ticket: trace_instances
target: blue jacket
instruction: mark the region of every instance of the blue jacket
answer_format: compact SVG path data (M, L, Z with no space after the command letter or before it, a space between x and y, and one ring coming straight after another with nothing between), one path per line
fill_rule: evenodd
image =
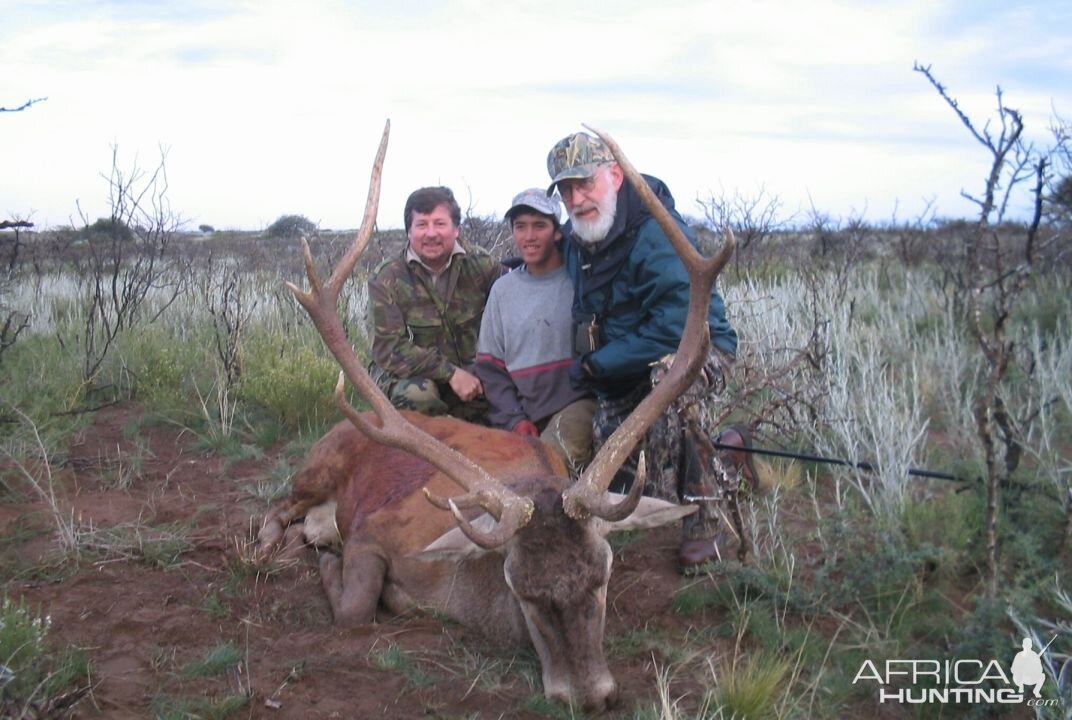
M564 228L564 252L567 270L574 287L574 324L587 324L594 315L599 326L599 349L586 355L587 365L591 368L597 394L603 397L617 397L648 381L651 363L677 350L687 315L689 287L687 272L669 241L627 180L619 191L615 221L606 239L593 252L572 234L572 224L567 222ZM724 301L716 290L712 290L709 318L712 344L731 356L736 354L737 335L726 318ZM674 208L674 201L666 185L656 178L644 175L645 179L693 244L698 245L695 236Z

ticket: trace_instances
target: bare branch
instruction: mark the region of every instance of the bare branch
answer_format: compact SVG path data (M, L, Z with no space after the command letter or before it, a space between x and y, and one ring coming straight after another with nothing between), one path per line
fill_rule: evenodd
M12 108L0 107L0 112L20 112L25 110L37 103L42 102L48 99L47 97L41 97L39 98L32 98L28 100L20 106Z
M1000 133L995 137L987 131L979 132L926 67L916 64L915 70L924 74L979 142L986 147L992 159L981 199L973 199L979 206L978 219L965 233L954 292L956 305L963 309L979 351L985 360L986 379L972 403L976 437L983 452L987 475L985 524L987 567L987 593L992 597L998 593L998 518L1001 507L1000 494L1021 461L1026 425L1033 415L1014 411L1021 402L1009 389L1008 378L1013 369L1031 374L1032 369L1016 356L1017 339L1009 323L1034 272L1048 167L1054 154L1060 152L1064 142L1059 134L1057 146L1042 154L1023 142L1024 122L1020 112L1005 106L1000 86L996 91ZM1001 225L1015 188L1034 177L1032 219L1018 244L1015 230Z
M152 323L186 291L189 275L175 267L168 251L173 237L183 223L182 219L171 211L167 201L166 148L162 148L159 163L147 174L135 161L128 172L119 163L118 146L112 146L112 169L101 175L108 184L110 215L91 224L80 206L76 204L84 226L86 253L78 274L89 302L81 341L84 357L83 374L86 381L95 377L119 334L140 323ZM150 296L159 303L149 303Z

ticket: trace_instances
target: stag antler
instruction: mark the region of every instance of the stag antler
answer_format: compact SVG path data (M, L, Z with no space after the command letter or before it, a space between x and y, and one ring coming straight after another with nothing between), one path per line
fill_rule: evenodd
M675 357L668 373L607 440L578 481L563 492L563 509L569 516L580 519L591 515L613 521L626 516L634 510L639 499L639 492L631 492L627 498L616 505L605 494L616 473L648 429L675 399L688 388L703 366L710 341L708 314L711 292L716 279L735 249L735 238L727 226L725 243L713 257L705 258L694 248L675 221L613 139L604 132L585 126L600 137L611 151L626 177L669 239L684 264L690 278L690 295L687 319ZM638 471L633 490L645 480Z
M335 391L336 402L346 417L370 439L388 446L405 450L433 465L466 490L466 495L446 501L461 529L474 543L489 549L503 544L532 518L533 502L510 491L475 463L406 420L392 405L361 364L347 339L338 314L338 296L371 238L378 206L382 172L391 123L387 121L373 166L363 222L354 241L337 264L326 285L322 285L316 270L308 243L302 238L302 248L310 289L307 293L288 281L287 286L306 310L342 370ZM379 426L369 421L354 409L344 398L344 375L370 404L380 422ZM458 509L480 506L498 520L496 527L487 534L474 529Z

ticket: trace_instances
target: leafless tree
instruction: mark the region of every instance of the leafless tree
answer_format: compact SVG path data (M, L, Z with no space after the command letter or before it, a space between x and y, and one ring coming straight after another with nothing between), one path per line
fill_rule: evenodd
M12 234L13 238L6 265L9 272L13 271L18 261L19 252L22 244L20 234L20 230L33 228L35 225L26 218L15 217L11 220L6 220L0 221L0 230L14 230Z
M232 389L240 379L242 374L241 355L241 343L250 318L259 302L244 279L245 276L234 262L228 267L210 255L207 264L198 275L198 289L213 321L214 342L227 391Z
M461 234L461 239L469 245L485 249L494 257L501 259L510 255L513 251L512 235L510 230L503 221L493 216L466 215L463 219Z
M758 248L775 233L786 226L791 220L781 216L782 203L778 197L769 193L762 185L752 196L736 191L730 194L724 192L718 195L710 192L707 197L700 197L695 201L702 209L706 223L716 231L727 227L733 230L739 244L734 260L735 269L739 277L741 263L747 269L751 269Z
M19 336L29 325L29 316L14 310L9 310L5 308L0 308L0 315L4 318L0 326L0 364L2 364L2 359L4 354L17 340Z
M812 311L811 315L815 318L811 333L803 346L770 348L765 355L742 351L733 367L730 392L725 393L729 401L717 407L710 407L706 425L712 432L723 427L731 417L742 417L755 435L784 439L799 436L802 427L818 423L822 415L820 407L825 393L823 385L815 380L821 374L829 352L824 335L825 322Z
M461 239L468 245L478 247L487 251L494 257L501 259L510 255L513 251L512 235L510 229L502 219L489 215L478 215L475 211L474 199L471 191L467 187L468 203L463 215L461 226Z
M846 298L853 274L867 255L869 242L873 239L875 230L864 219L865 211L855 211L845 219L832 216L819 210L812 203L806 214L804 232L812 238L813 252L801 259L800 268L808 282L812 284L819 283L821 277L832 275L834 279L835 295L839 302L854 302L854 298Z
M1058 116L1050 129L1057 149L1053 156L1054 177L1050 187L1045 208L1047 220L1061 231L1066 233L1072 230L1072 121ZM1067 242L1059 245L1059 250L1054 260L1058 263L1072 256L1072 250Z
M4 354L18 339L19 335L29 327L30 316L10 308L6 302L6 296L15 278L21 244L20 229L33 228L33 223L24 218L17 217L11 220L0 221L0 230L13 230L13 240L4 269L0 271L0 363ZM9 234L4 233L0 238Z
M87 302L84 326L78 339L83 355L83 378L88 383L94 379L118 335L142 322L151 323L186 290L188 273L180 272L169 259L168 248L176 232L181 228L182 220L171 208L167 196L166 151L161 147L159 164L151 171L142 170L135 162L128 172L119 166L118 147L113 146L112 165L109 175L102 174L109 186L110 217L90 225L87 217L79 210L83 222L84 252L76 264ZM151 306L146 302L151 296L154 300Z
M1021 459L1025 417L1016 417L1016 397L1006 397L1006 380L1017 361L1017 341L1009 320L1031 281L1039 256L1057 237L1044 238L1040 231L1044 191L1048 179L1051 159L1063 145L1040 152L1023 140L1024 124L1021 112L1005 106L1001 87L997 88L996 128L989 121L979 129L931 72L930 66L915 65L914 70L922 73L979 144L990 153L990 165L979 196L962 191L963 196L977 206L977 219L965 230L959 251L959 270L955 280L971 333L985 361L987 379L973 404L976 429L985 461L987 502L985 522L988 592L991 597L997 595L999 550L997 532L1001 487L1006 486ZM1034 202L1030 220L1019 235L1001 227L1014 191L1025 186ZM1072 497L1066 499L1066 511L1072 514ZM1030 367L1019 367L1019 371L1030 372Z
M936 222L935 199L932 197L925 200L925 205L922 211L912 220L902 222L897 219L897 213L895 209L888 228L893 233L894 247L897 259L903 267L916 267L927 257L927 247L933 240L933 234Z

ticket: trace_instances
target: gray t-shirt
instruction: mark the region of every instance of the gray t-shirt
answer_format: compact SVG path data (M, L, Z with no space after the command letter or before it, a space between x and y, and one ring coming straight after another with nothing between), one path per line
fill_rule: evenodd
M575 390L570 386L568 371L572 358L572 314L573 288L564 267L539 275L531 275L524 266L498 279L492 287L483 317L477 346L476 373L484 385L485 395L490 405L489 418L493 425L510 429L520 420L527 419L540 423L572 402L586 396L587 392Z

